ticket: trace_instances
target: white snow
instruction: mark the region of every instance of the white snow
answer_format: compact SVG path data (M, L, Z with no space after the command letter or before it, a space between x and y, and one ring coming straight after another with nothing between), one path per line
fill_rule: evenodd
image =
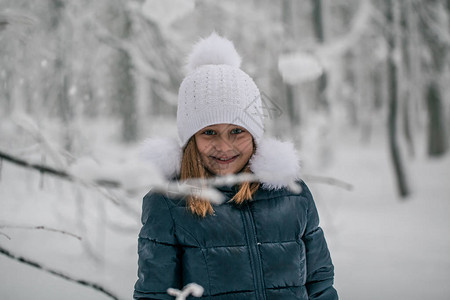
M285 82L291 84L295 84L307 82L312 81L318 78L323 72L323 68L318 59L318 58L311 54L304 52L294 53L284 54L279 57L278 64L278 68Z
M203 295L204 289L203 287L195 283L188 283L181 291L176 289L170 288L167 291L168 294L176 297L176 300L185 300L189 295L193 295L195 297L200 297Z
M450 156L434 160L427 159L423 154L413 160L407 159L406 168L413 194L407 200L402 200L397 197L386 140L378 135L370 145L362 146L357 144L355 140L342 137L341 142L333 148L336 163L326 174L354 184L354 191L349 192L320 184L310 184L318 207L336 271L335 284L341 299L375 299L391 300L447 299L450 294L450 286L446 283L450 277L450 237L448 233L450 226L450 186L448 182L450 175Z

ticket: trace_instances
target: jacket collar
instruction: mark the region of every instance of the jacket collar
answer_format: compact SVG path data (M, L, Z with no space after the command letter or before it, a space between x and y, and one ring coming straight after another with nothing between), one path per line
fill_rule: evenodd
M300 178L300 161L296 149L291 141L283 141L273 138L263 138L257 146L256 151L250 159L249 163L251 171L259 178L263 189L270 190L277 190L291 186ZM179 176L181 166L182 148L180 147L177 139L170 137L156 137L146 140L143 144L141 150L141 158L153 164L168 181ZM224 187L220 189L228 189Z

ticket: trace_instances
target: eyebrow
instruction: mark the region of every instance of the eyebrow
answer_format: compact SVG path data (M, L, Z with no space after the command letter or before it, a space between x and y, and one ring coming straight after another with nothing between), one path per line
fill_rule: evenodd
M244 130L246 129L238 125L231 125L226 128L234 129L237 128ZM202 129L205 130L218 130L214 127L210 127L210 126L214 126L215 125L212 125L208 126Z

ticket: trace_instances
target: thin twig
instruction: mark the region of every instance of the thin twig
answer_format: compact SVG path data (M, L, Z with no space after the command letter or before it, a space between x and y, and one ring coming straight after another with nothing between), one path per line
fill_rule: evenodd
M119 300L119 297L114 294L102 286L96 283L81 279L76 279L69 276L59 271L48 268L37 262L32 260L15 254L0 246L0 253L8 257L21 263L23 263L36 268L43 271L59 277L64 279L70 282L73 282L85 286L89 287L102 293L114 299Z
M327 184L336 186L344 189L350 191L354 189L353 185L344 181L335 178L312 175L304 175L303 178L310 181Z
M10 229L23 229L38 230L42 230L60 233L62 234L71 236L79 240L81 240L83 239L79 236L75 234L65 231L57 229L51 228L44 226L25 226L5 225L0 225L0 228L3 229L3 228Z
M11 240L11 238L6 234L0 231L0 235L6 236L5 237L9 240Z
M72 176L70 175L66 172L49 167L45 165L43 165L32 163L27 161L13 156L0 150L0 158L2 158L10 162L23 167L31 168L43 173L46 173L69 180L73 180Z
M61 157L60 153L62 152L66 153L66 152L53 145L47 137L43 133L38 126L31 117L26 114L14 114L12 120L15 124L26 132L38 143L39 147L43 149L46 155L42 154L43 164L48 156L53 163L55 163L58 168L63 169L68 165Z

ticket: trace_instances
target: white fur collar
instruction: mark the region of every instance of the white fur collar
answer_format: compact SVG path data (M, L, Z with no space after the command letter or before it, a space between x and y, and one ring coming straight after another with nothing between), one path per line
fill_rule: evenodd
M254 154L249 161L250 167L253 173L260 178L263 188L270 190L277 190L284 187L288 187L297 180L300 179L300 161L296 150L292 142L288 141L282 141L272 138L265 138L260 141ZM149 139L145 141L141 150L141 156L144 160L149 161L157 167L164 176L168 180L179 175L181 163L182 150L178 142L175 138L165 137L158 137Z

